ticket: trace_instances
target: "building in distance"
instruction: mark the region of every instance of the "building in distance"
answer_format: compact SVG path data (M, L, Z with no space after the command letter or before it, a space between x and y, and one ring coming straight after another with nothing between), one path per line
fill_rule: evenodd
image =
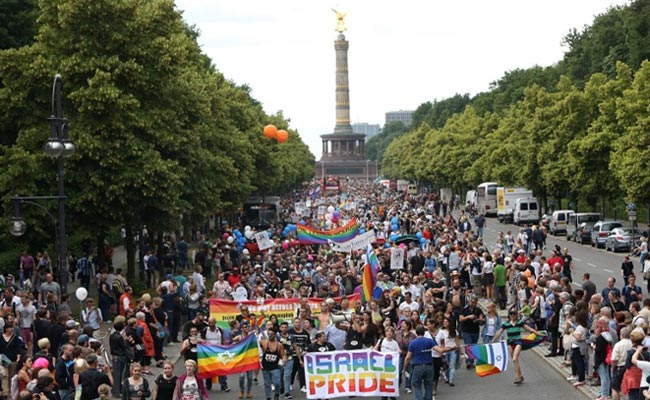
M414 111L412 110L401 110L397 111L390 111L385 113L385 125L391 122L398 121L402 122L407 129L409 128L412 122L412 118Z
M380 124L371 124L364 122L357 123L352 123L352 127L353 133L366 135L366 141L377 134L378 134L381 129Z

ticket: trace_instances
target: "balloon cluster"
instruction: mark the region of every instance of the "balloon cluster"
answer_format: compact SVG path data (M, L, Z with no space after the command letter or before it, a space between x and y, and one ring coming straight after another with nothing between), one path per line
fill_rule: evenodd
M246 226L243 235L239 229L234 229L231 236L227 231L223 236L224 240L230 245L236 244L239 251L243 250L248 240L252 240L254 237L254 232L250 226Z
M399 222L397 217L393 216L390 221L391 223L391 230L393 231L397 231L399 228Z
M287 237L290 233L295 232L296 232L297 228L298 227L294 224L287 224L284 229L283 228L282 235L283 237ZM302 223L304 223L303 221Z
M270 139L275 139L279 143L284 143L288 141L289 135L286 130L278 130L276 126L269 124L264 127L263 132L264 136Z

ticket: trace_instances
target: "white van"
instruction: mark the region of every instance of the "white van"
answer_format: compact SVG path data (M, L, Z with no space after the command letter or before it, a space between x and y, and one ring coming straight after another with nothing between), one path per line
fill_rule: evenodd
M534 197L516 198L514 210L513 219L514 224L519 225L525 223L538 223L540 218L538 200Z
M601 218L600 213L593 212L587 213L578 213L570 214L569 217L566 230L567 240L573 240L582 244L589 243L591 242L591 232L595 223L602 219Z
M552 235L556 235L560 233L565 233L566 235L567 229L567 225L569 218L569 214L574 214L574 210L557 210L552 213L549 230Z

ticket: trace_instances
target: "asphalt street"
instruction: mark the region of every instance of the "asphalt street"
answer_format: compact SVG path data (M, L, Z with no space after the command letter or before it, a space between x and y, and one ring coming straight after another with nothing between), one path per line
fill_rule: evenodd
M514 375L511 364L506 372L482 378L475 375L474 370L466 370L464 366L456 373L456 386L451 387L441 381L438 387L438 394L434 399L487 399L498 398L506 400L520 400L532 396L536 399L567 400L574 399L582 393L576 390L561 376L547 365L544 360L530 351L523 353L521 360L522 370L525 377L524 383L520 385L513 385ZM237 400L239 395L238 380L238 375L228 376L228 383L231 390L228 394L221 391L218 384L214 385L209 395L209 399ZM253 385L252 395L254 399L265 399L264 388L262 374L260 373L258 385ZM297 380L292 393L295 399L306 399L305 394L300 392ZM182 359L176 364L175 372L178 376L184 372ZM415 399L414 394L405 394L402 390L399 398L408 399ZM156 372L160 369L151 369Z
M549 233L544 254L548 257L555 245L568 249L569 254L573 257L574 264L573 285L577 288L581 287L581 281L583 273L590 272L591 280L595 284L599 291L606 286L608 278L614 276L617 281L616 286L622 289L624 285L621 273L621 265L627 252L614 253L593 247L589 244L584 245L566 240L566 236L552 236ZM509 224L501 224L495 219L490 218L484 233L484 242L490 249L494 249L499 232L506 233L509 229L515 236L520 227ZM637 284L642 287L645 296L646 287L645 283L641 278L641 268L638 257L631 257L634 264L634 270L637 276Z

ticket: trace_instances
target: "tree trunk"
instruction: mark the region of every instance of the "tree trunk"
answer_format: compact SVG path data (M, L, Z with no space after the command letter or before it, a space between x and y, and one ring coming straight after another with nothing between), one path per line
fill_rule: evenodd
M135 273L136 269L135 260L135 247L133 239L133 230L131 225L127 223L125 226L125 242L124 244L126 248L127 258L127 280L131 281L135 280Z
M164 243L163 232L159 230L156 234L156 253L158 260L159 263L162 262L163 254Z
M106 268L107 264L106 263L106 259L104 247L105 237L105 232L101 230L96 236L96 249L97 253L96 262L96 267L98 271L100 271L105 268Z

